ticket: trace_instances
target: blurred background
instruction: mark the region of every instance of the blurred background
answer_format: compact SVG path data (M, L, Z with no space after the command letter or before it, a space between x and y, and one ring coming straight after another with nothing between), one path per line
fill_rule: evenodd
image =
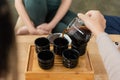
M120 16L120 8L119 10L120 6L120 0L73 0L72 4L70 9L76 13L80 12L83 13L88 12L86 11L93 9L102 11L100 12L103 13L105 15L109 15ZM10 5L11 11L13 18L14 24L15 26L18 16L18 15L14 6L14 0L8 0L8 1Z

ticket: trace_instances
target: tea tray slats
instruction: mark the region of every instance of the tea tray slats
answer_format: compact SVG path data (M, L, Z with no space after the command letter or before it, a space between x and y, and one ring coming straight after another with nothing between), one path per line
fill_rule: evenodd
M94 80L94 72L91 61L89 55L89 54L86 50L86 54L82 56L80 56L78 65L77 66L77 67L71 69L69 68L65 68L62 63L62 58L60 57L61 56L55 55L55 60L54 65L51 69L47 70L41 69L38 64L37 58L37 54L36 54L34 45L31 45L29 49L28 62L25 74L25 79L28 80Z

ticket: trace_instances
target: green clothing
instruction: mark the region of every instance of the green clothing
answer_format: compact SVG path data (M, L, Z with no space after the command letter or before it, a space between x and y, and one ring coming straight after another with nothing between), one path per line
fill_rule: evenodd
M34 22L35 26L39 25L45 22L50 22L52 20L56 13L61 3L61 0L24 0L24 4L28 14L31 20ZM65 29L72 19L76 17L77 15L74 13L70 11L69 10L60 22L59 22L53 30L54 34L56 32L61 32Z

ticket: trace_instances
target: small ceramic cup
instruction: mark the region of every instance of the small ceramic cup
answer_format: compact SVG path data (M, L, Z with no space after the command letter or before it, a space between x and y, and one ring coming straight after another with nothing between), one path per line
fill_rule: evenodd
M53 67L54 63L54 54L49 50L45 50L40 52L37 54L38 59L38 63L41 68L44 69L49 69Z
M65 66L67 68L73 68L77 66L79 59L78 61L79 57L79 52L77 50L73 49L69 49L65 50L62 54L62 56L63 60L62 58L63 62L63 66Z
M35 44L36 53L38 53L42 51L43 50L50 50L50 43L48 39L44 37L40 37L40 38L35 39L34 45Z
M54 45L53 49L54 53L58 55L62 56L62 52L67 49L68 49L68 45L69 43L67 39L66 38L58 37L60 38L56 38L53 42L53 47Z

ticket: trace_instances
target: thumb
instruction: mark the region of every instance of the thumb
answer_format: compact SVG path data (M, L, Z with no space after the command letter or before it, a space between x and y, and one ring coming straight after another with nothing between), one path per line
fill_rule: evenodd
M83 15L85 14L79 13L77 15L81 20L85 21L87 18L87 16Z

